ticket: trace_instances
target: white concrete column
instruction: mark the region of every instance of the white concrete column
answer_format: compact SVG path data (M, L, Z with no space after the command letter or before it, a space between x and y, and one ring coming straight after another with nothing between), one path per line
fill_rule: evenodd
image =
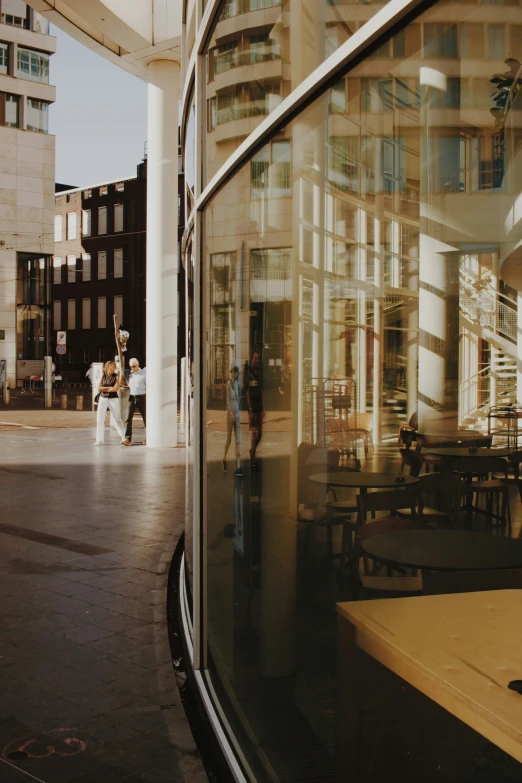
M153 447L171 447L177 445L177 394L178 256L177 230L178 226L178 112L180 73L180 64L170 60L156 60L149 63L148 116L147 204L147 299L146 306L147 400L147 445Z

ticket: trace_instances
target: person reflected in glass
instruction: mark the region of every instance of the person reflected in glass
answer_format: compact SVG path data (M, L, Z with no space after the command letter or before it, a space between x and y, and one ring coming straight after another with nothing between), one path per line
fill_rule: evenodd
M240 394L238 378L239 376L239 365L235 362L231 364L230 375L226 388L227 420L227 436L222 464L224 473L228 473L227 458L227 453L230 446L233 432L234 432L236 449L236 475L243 476L240 453L241 437L240 409L239 405L240 401Z
M259 351L253 351L250 358L250 362L246 370L245 387L249 418L249 426L251 433L250 461L252 471L258 471L259 467L256 461L256 451L261 440L262 436L263 423L265 416Z
M118 398L118 391L120 387L119 377L116 373L116 365L114 361L107 361L104 366L104 371L98 389L97 430L95 446L99 446L104 445L105 439L105 416L108 407L112 414L117 432L121 439L122 444L125 439L125 430L121 417L120 402Z

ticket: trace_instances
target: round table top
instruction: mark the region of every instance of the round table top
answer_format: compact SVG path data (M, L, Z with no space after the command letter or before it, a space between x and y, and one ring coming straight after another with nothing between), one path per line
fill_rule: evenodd
M378 473L357 472L352 472L327 473L315 474L309 477L310 481L331 486L350 488L397 488L418 483L418 478L410 476L397 476L396 474Z
M489 570L522 567L522 540L487 533L458 530L406 530L389 533L378 534L362 542L362 549L372 558L386 565L393 565L419 569L441 571L466 570Z
M483 439L489 436L485 433L473 430L453 430L425 433L419 430L417 434L423 437L424 435L429 438L451 440L455 442L455 444L469 440L476 440L480 438Z
M514 449L504 448L478 447L475 451L470 451L470 447L451 447L432 448L427 449L429 454L436 456L452 458L475 457L493 457L506 458L514 453Z

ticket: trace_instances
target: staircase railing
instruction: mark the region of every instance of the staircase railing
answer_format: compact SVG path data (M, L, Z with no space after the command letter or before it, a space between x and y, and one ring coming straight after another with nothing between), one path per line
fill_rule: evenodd
M502 294L487 282L487 278L474 277L461 268L460 273L460 306L462 311L473 321L516 344L517 340L517 301L506 294ZM480 289L488 294L490 301L489 306L485 307L480 305L479 293Z
M504 404L516 402L517 372L516 362L509 356L497 357L494 368L489 364L474 375L464 381L460 387L460 416L461 424L464 419L472 417L481 411L485 411L490 405L501 402ZM496 399L491 401L492 375L496 381Z

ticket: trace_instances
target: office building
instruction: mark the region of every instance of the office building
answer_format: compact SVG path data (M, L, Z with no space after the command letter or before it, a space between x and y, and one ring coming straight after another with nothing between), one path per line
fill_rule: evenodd
M26 374L32 360L40 360L48 352L50 332L50 275L53 238L55 140L48 132L49 106L55 101L55 88L49 84L49 60L55 49L55 38L49 35L49 22L21 0L0 0L0 326L0 359L6 359L7 379L12 386Z

